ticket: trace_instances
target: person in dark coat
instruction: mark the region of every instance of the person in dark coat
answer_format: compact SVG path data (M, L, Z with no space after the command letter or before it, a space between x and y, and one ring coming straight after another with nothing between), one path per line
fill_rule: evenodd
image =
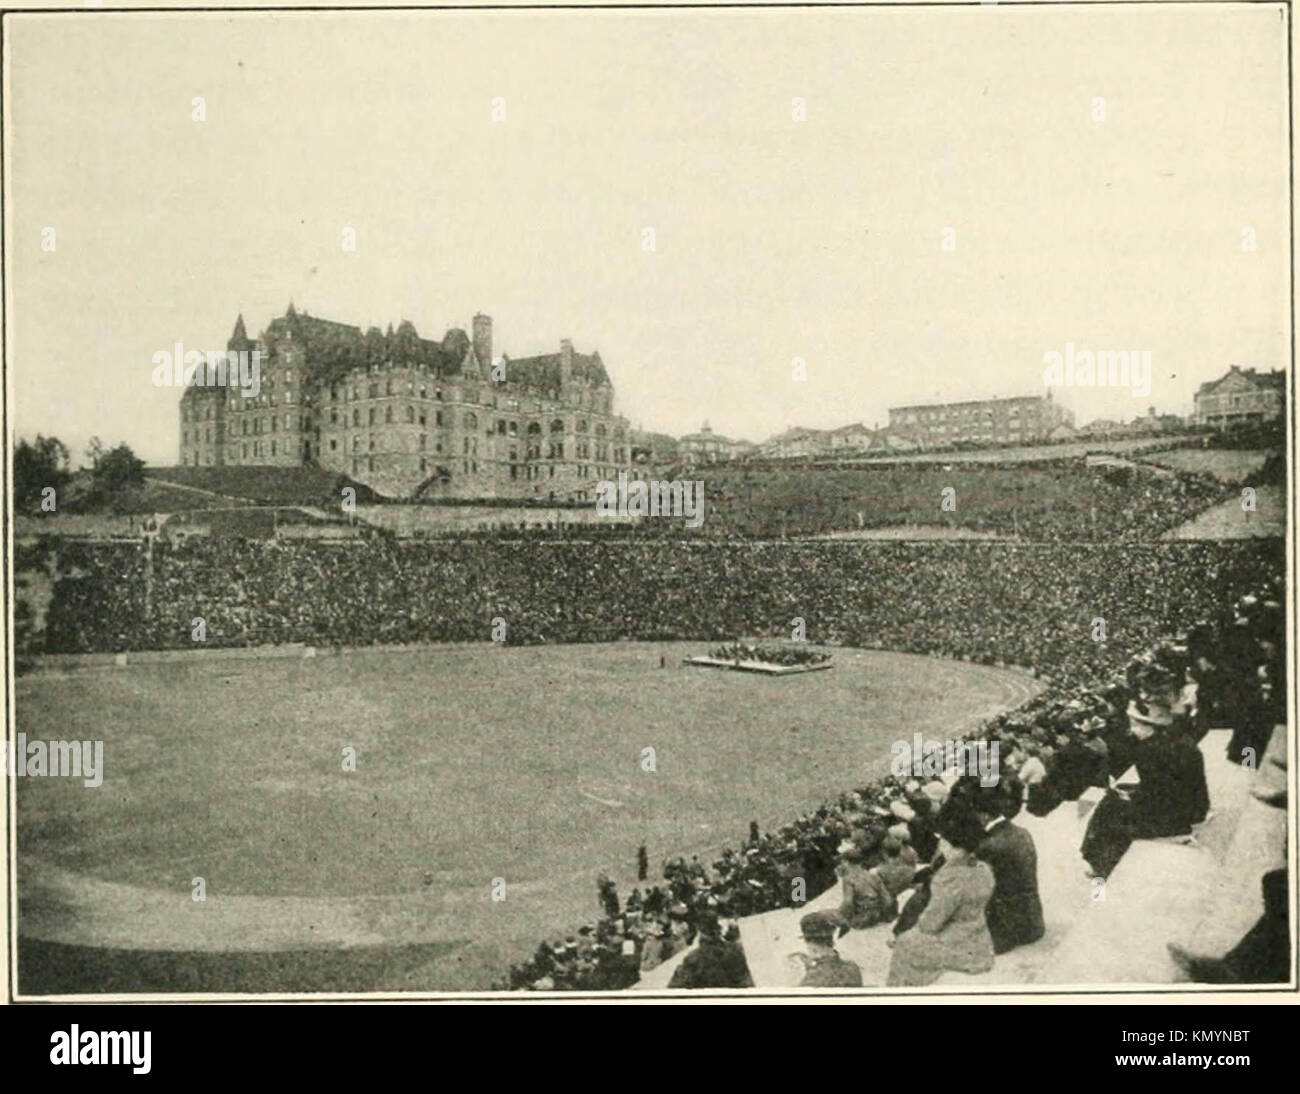
M668 987L672 989L742 988L754 986L743 948L738 941L724 941L717 916L705 911L698 920L699 946L687 955L670 980Z
M808 953L805 974L799 986L804 987L863 987L861 968L854 962L843 960L834 948L834 936L839 922L833 913L813 912L804 916L799 923Z
M996 955L1039 940L1045 931L1042 907L1038 891L1036 851L1032 838L1027 831L1011 822L1011 818L1019 813L1024 790L1018 779L1011 777L992 787L981 787L972 797L972 806L985 828L985 835L976 851L977 856L992 868L995 882L993 894L986 909L986 917Z
M1203 759L1198 748L1183 735L1170 731L1175 719L1169 709L1137 700L1129 706L1130 729L1137 740L1133 759L1141 783L1131 792L1113 788L1099 803L1090 820L1080 851L1095 877L1107 877L1134 840L1184 835L1208 816L1209 802Z
M1107 750L1104 742L1100 736L1088 737L1067 737L1046 763L1046 775L1042 780L1030 787L1028 809L1033 816L1046 816L1064 801L1074 801L1091 786L1105 786L1107 782ZM1095 722L1084 723L1091 731Z

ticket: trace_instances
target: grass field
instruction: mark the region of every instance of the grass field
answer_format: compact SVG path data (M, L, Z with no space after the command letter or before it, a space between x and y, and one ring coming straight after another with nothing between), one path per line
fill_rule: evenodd
M600 646L415 648L303 658L200 659L36 674L18 679L17 728L31 739L103 739L105 778L97 790L68 778L17 778L21 990L453 990L485 987L544 937L565 933L596 914L595 875L604 868L629 892L638 844L647 843L654 877L669 854L714 852L740 842L751 817L767 828L888 771L891 743L916 733L949 738L1029 696L1037 685L1019 672L883 652L836 650L833 670L778 679L681 667L681 656L705 651L701 644L620 643ZM356 748L356 772L342 771L343 748ZM640 769L645 747L656 749L656 772ZM189 899L195 877L206 882L206 902ZM506 878L506 900L490 900L495 877Z
M1261 449L1212 449L1188 448L1153 454L1144 458L1149 462L1179 471L1203 473L1213 475L1221 481L1233 483L1249 482L1263 467L1272 451Z

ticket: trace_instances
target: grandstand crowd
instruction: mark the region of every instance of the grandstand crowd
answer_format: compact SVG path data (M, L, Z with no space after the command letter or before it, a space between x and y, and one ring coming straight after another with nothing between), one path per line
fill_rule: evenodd
M1233 725L1227 758L1254 767L1263 764L1274 726L1286 723L1285 622L1280 579L1256 572L1253 591L1181 629L1171 620L1156 641L1099 685L1059 686L983 726L969 738L999 742L1005 760L995 784L970 775L923 780L893 776L842 794L773 833L761 834L753 822L743 846L725 849L712 865L676 858L663 865L663 884L634 890L621 908L607 881L601 891L605 915L563 940L542 942L531 960L515 965L503 986L516 990L609 990L629 987L648 971L699 941L668 983L673 989L752 987L735 919L790 906L840 883L844 899L837 911L808 913L800 922L810 957L802 986L862 986L860 972L834 952L834 936L893 921L889 986L925 986L947 970L979 972L993 968L995 956L1038 940L1044 931L1032 839L1011 822L1024 808L1041 817L1093 787L1106 790L1090 820L1081 851L1094 878L1107 877L1134 839L1184 835L1206 818L1210 806L1198 743L1211 726ZM1266 916L1225 958L1204 958L1169 947L1191 978L1211 982L1277 982L1290 977L1285 871L1262 877ZM1142 779L1136 790L1115 788L1115 780L1134 766ZM1286 806L1275 781L1271 804Z
M624 988L698 938L701 957L678 968L673 987L743 986L748 980L734 920L794 904L798 878L808 899L839 883L847 894L837 916L810 919L804 932L829 983L840 983L832 958L834 932L895 920L897 983L923 983L938 972L919 939L926 933L926 900L947 900L958 862L975 901L991 882L980 872L980 833L1024 809L1042 815L1090 787L1107 788L1082 849L1096 876L1106 877L1133 838L1186 831L1206 814L1197 742L1209 726L1233 725L1232 759L1263 755L1273 725L1285 721L1284 543L1272 540L1105 545L940 543L545 541L524 545L498 540L420 542L194 541L171 545L51 543L20 562L45 567L55 578L41 643L43 652L76 653L193 647L195 618L203 618L208 646L301 642L320 646L488 640L501 619L509 644L686 639L704 642L759 635L787 639L801 620L809 643L887 649L1030 668L1048 686L1036 699L989 722L972 736L1000 742L1003 778L992 789L945 780L894 777L849 791L766 834L752 824L747 840L708 863L675 859L663 864L663 878L620 899L602 878L599 917L566 939L546 942L502 984L516 990L601 990ZM1147 795L1115 793L1110 782L1135 765Z
M500 618L508 644L597 642L623 639L729 641L742 636L791 637L798 618L810 643L889 649L1027 667L1042 677L1082 684L1102 682L1120 660L1157 635L1196 622L1223 595L1237 596L1283 567L1281 541L1170 541L1133 549L1118 545L991 545L976 543L689 543L654 541L584 544L555 541L521 544L495 540L347 543L195 539L174 545L57 543L53 592L38 653L77 653L194 648L194 618L202 618L208 646L306 643L321 646L489 640Z
M995 536L1046 542L1077 542L1082 528L1090 540L1123 543L1154 541L1173 527L1239 491L1203 473L1159 473L1141 465L1086 468L1080 460L1051 460L999 466L912 464L882 470L703 468L681 473L704 481L705 517L698 534L710 536L822 535L850 529L945 524ZM953 510L940 509L944 490L952 489Z

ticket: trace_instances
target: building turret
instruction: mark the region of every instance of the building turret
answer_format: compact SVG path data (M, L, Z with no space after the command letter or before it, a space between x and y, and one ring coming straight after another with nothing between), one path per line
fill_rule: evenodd
M247 335L244 321L241 313L238 317L232 334L227 344L227 349L231 351L247 351L253 349L253 344Z
M561 340L560 382L562 386L567 385L573 381L573 347L571 339L565 338Z
M485 375L490 371L493 362L492 349L492 322L491 317L477 312L472 319L472 346L481 372Z

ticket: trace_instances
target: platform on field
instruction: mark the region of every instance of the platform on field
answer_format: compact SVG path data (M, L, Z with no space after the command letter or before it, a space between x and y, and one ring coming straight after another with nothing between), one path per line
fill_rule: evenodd
M768 662L738 660L726 660L705 656L698 656L683 659L683 664L706 668L727 669L738 671L751 672L775 676L782 676L829 669L833 666L829 661L813 664L791 665L778 665Z

